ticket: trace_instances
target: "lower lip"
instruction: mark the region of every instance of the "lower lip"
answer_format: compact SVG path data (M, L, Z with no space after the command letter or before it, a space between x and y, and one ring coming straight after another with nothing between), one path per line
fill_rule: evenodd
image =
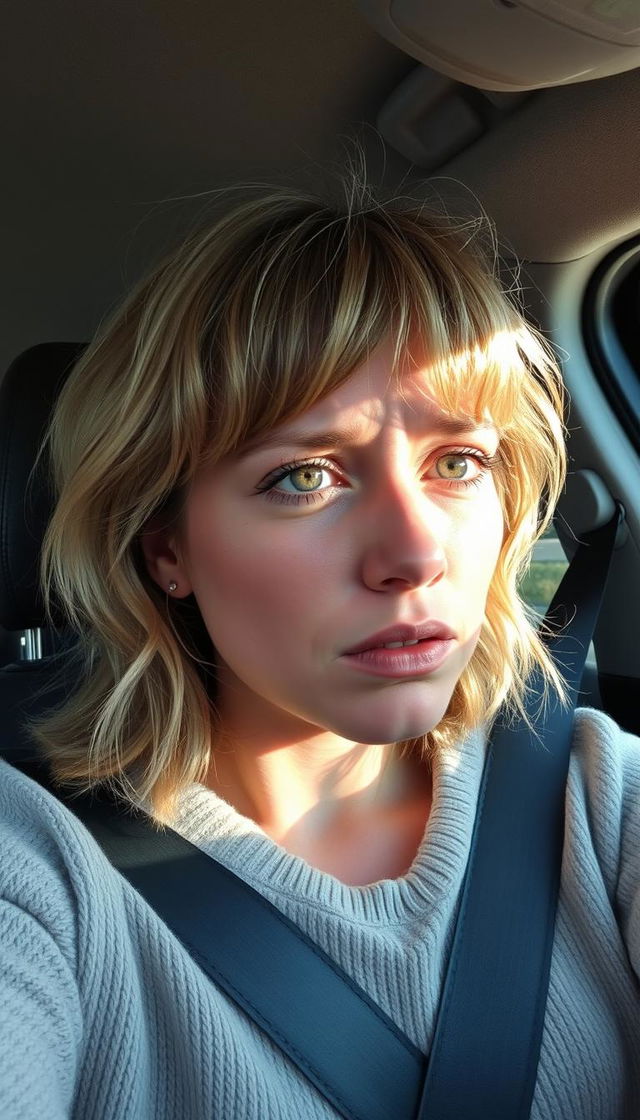
M392 649L379 648L346 655L345 659L355 667L377 676L388 677L416 676L434 671L443 663L453 647L453 639L434 639L421 642L417 645Z

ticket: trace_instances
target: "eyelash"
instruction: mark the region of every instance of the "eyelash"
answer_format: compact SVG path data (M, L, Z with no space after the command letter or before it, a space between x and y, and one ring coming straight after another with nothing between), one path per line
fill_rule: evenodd
M304 467L323 468L329 471L334 470L334 466L325 459L314 459L310 460L297 460L281 464L276 477L268 477L266 481L257 488L257 492L264 493L267 499L281 503L299 505L303 500L308 504L327 500L323 495L325 491L291 494L276 491L274 487L291 473ZM445 452L437 459L449 457L471 457L481 466L482 470L476 479L462 480L450 480L440 479L447 487L456 489L479 485L487 473L503 462L500 455L489 456L475 449L464 448L459 450Z

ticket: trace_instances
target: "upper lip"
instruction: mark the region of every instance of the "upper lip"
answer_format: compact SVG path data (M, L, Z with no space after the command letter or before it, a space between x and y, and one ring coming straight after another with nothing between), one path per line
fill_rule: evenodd
M366 638L351 648L345 651L345 654L353 654L365 651L388 643L413 641L437 638L446 639L454 639L455 635L448 625L436 619L429 619L423 623L415 625L407 624L398 624L370 636Z

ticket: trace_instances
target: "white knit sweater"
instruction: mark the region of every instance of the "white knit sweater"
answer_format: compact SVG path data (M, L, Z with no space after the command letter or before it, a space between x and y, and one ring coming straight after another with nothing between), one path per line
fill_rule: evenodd
M5 763L0 763L0 1117L4 1120L304 1120L337 1117L335 1111L282 1053L201 971L147 904L112 868L86 830L58 801ZM640 742L595 709L577 709L566 799L566 830L549 991L531 1120L640 1120ZM432 812L415 862L402 878L350 887L289 853L213 793L197 785L183 795L176 830L242 876L299 925L365 989L425 1054L429 1050L453 932L452 925L467 860L486 745L485 731L477 730L464 743L434 761Z

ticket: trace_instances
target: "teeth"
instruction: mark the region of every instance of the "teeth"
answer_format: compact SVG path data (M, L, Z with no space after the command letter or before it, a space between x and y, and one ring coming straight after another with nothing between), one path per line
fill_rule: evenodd
M420 640L413 640L415 641L399 642L394 642L385 644L376 648L384 648L391 649L400 648L404 646L408 646L418 644Z

